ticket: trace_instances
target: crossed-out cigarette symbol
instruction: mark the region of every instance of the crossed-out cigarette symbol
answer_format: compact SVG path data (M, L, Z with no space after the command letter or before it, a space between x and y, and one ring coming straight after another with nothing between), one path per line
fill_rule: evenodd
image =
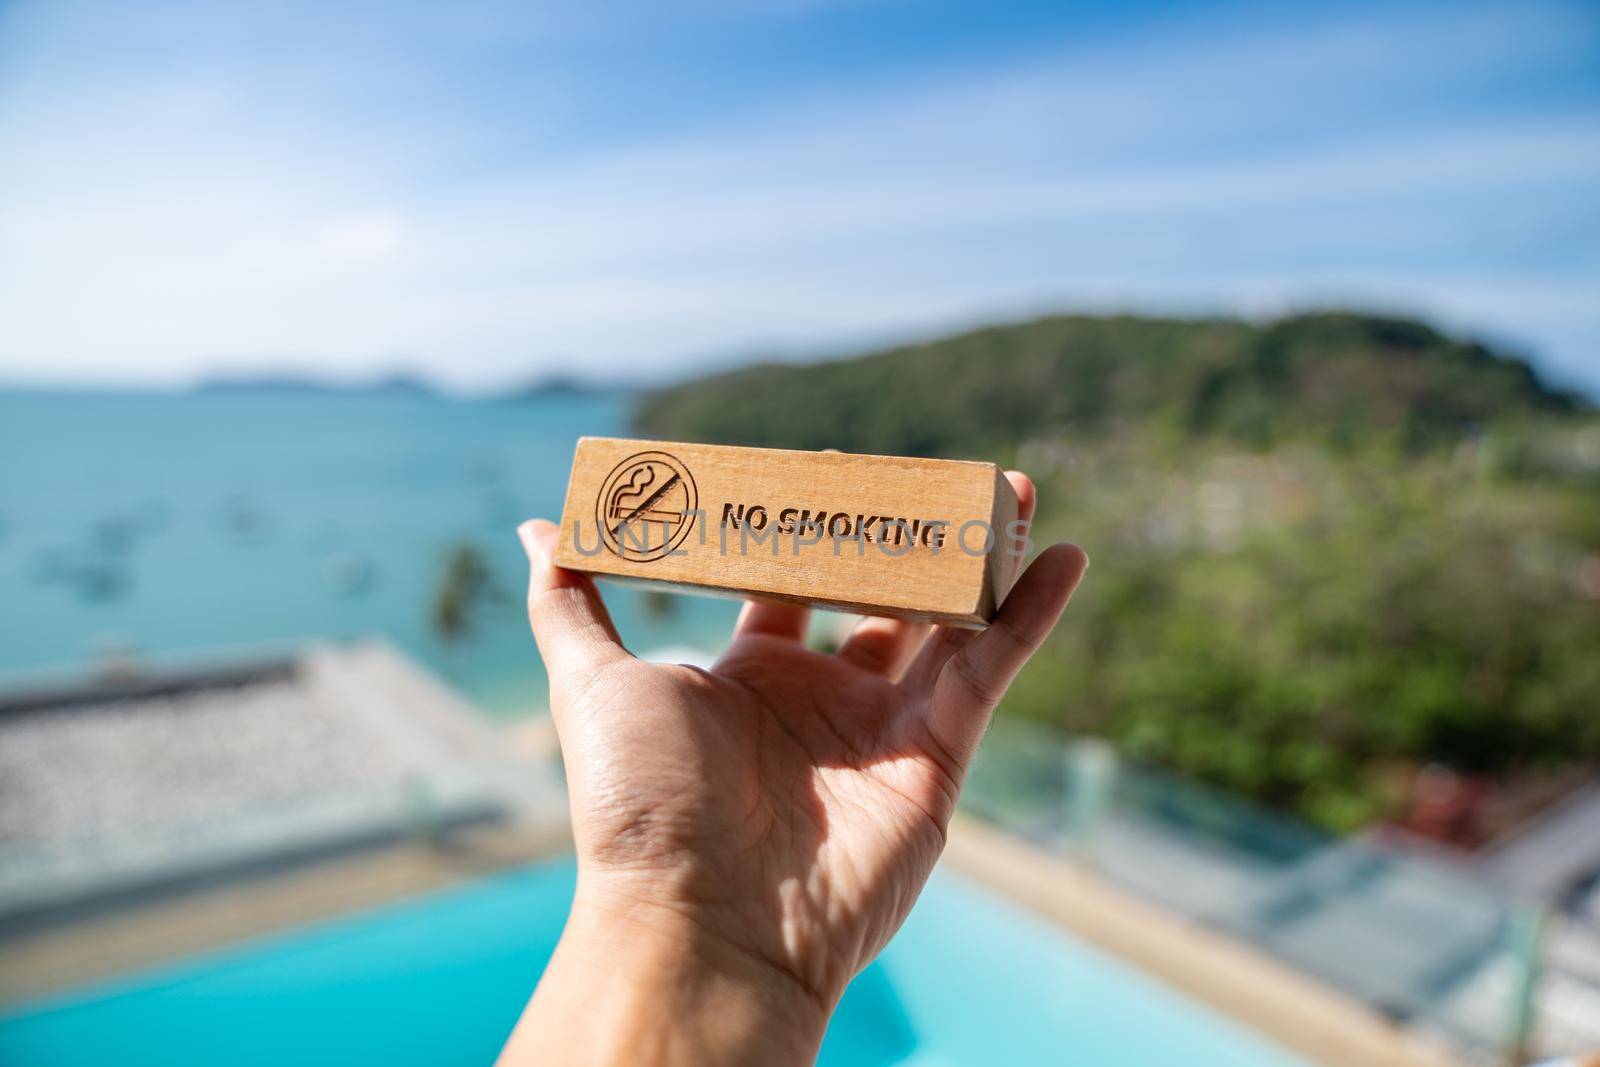
M648 562L664 557L686 538L696 517L697 491L692 476L683 462L667 453L651 451L630 456L612 470L604 482L597 503L597 519L603 541L614 554L634 562Z

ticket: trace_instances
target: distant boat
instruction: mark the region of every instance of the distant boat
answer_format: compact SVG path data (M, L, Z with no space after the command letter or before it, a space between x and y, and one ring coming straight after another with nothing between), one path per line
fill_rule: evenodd
M91 549L68 546L53 546L38 551L33 556L27 573L30 579L39 584L59 584L75 587L82 599L90 601L108 601L118 599L125 595L131 583L131 573L120 557L120 551L106 552L104 545L97 544Z
M228 498L221 507L220 518L224 530L238 541L259 541L264 535L267 524L266 514L259 504L245 496L239 495Z
M92 525L92 539L97 549L107 554L120 555L128 551L142 530L142 525L137 516L125 514L113 514L96 519Z
M89 564L81 569L76 576L79 593L83 599L93 601L109 601L119 599L127 592L130 581L128 570L108 561Z
M332 591L340 595L349 596L366 592L373 582L374 567L366 557L353 553L331 553L322 559L322 577L325 585Z

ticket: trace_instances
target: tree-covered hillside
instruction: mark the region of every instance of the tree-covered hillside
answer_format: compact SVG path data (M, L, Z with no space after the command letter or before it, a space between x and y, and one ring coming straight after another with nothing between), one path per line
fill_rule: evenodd
M1573 411L1575 399L1542 386L1526 363L1450 338L1414 321L1341 313L1318 313L1257 325L1240 321L1062 316L985 329L843 361L803 366L765 364L695 381L647 396L636 415L643 435L779 446L927 455L976 455L1038 432L1060 430L1081 437L1101 436L1129 423L1182 435L1218 435L1262 446L1312 435L1346 446L1380 434L1414 450L1453 439L1464 430L1510 414Z
M1235 321L1062 317L997 328L846 361L742 370L658 392L639 406L638 431L661 438L991 459L1027 469L1040 485L1036 539L1074 539L1094 563L1063 625L1015 685L1003 712L1110 737L1125 751L1347 830L1404 808L1409 780L1429 762L1492 778L1540 773L1600 756L1600 426L1576 399L1543 387L1527 365L1407 320L1320 313L1259 326Z

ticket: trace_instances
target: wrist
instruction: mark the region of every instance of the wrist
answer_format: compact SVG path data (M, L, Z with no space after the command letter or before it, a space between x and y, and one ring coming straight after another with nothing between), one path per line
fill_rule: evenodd
M725 939L682 910L608 891L580 888L558 947L505 1055L506 1062L516 1062L518 1048L529 1054L529 1062L668 1064L811 1063L815 1058L833 1006L779 966Z

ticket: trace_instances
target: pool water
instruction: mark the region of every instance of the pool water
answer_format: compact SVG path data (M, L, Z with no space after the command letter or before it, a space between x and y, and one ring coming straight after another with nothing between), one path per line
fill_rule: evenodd
M556 944L575 883L571 859L524 868L461 887L93 987L0 1016L0 1062L10 1067L254 1065L378 1064L395 1067L491 1063ZM818 1063L840 1067L932 1067L1026 1063L1086 1065L1183 1064L1187 1067L1286 1067L1303 1062L947 871L937 872L905 927L877 962L853 982L834 1019Z

